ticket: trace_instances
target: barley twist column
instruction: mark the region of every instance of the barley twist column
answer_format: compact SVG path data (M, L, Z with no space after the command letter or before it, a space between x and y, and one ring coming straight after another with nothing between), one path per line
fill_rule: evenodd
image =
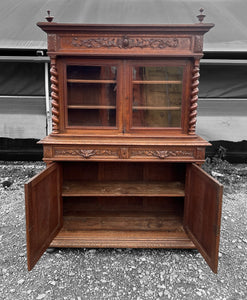
M51 59L51 66L50 70L51 76L50 81L51 79L51 85L52 109L52 133L59 133L59 98L58 79L58 74L56 66L56 62L55 59Z
M190 135L194 135L195 133L196 124L197 116L197 107L198 95L199 89L198 89L200 73L199 72L199 60L195 60L194 66L192 72L192 87L190 104L189 121L189 125L188 132Z

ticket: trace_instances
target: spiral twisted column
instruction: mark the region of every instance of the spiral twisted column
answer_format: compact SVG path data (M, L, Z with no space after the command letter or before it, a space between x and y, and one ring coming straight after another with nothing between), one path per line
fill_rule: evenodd
M196 60L192 71L192 87L190 104L189 121L189 125L188 132L190 135L194 135L195 133L197 117L197 107L198 107L197 103L198 99L198 95L199 89L198 90L199 83L199 79L200 75L199 70L199 60Z
M51 60L51 66L50 70L51 76L50 80L51 80L51 91L52 103L51 101L52 107L52 133L59 133L59 98L58 79L58 74L55 61L54 59L52 62Z

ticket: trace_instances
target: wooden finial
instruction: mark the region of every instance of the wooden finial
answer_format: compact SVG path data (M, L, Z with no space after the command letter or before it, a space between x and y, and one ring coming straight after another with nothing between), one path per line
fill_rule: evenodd
M50 10L47 11L48 16L46 18L47 22L52 22L54 17L52 16L50 16Z
M200 23L202 23L204 19L206 16L207 15L203 14L204 9L202 8L198 11L200 11L200 15L197 15L197 17Z

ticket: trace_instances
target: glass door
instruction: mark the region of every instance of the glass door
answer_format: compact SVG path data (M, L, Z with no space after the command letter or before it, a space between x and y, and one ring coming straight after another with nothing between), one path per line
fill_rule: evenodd
M151 129L178 128L182 127L181 121L183 82L183 77L184 67L182 66L166 65L137 64L131 66L131 75L132 79L131 86L131 120L130 127L134 129Z
M100 129L117 127L117 82L118 70L117 66L113 64L103 65L73 65L68 64L66 72L67 76L67 127L82 127L85 129L102 128Z

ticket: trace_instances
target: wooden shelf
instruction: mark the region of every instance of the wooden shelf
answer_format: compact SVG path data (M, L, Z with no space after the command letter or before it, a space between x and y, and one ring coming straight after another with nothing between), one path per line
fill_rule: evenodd
M172 197L183 197L185 194L184 188L184 184L180 182L154 182L150 181L146 182L132 181L134 182L116 181L96 182L86 181L66 181L63 186L62 195L63 197L72 196L105 196L109 197L120 196L132 196L155 197L163 196Z
M116 80L92 80L76 79L67 79L67 82L70 83L98 83L109 84L116 83Z
M183 82L180 80L158 80L154 81L153 79L153 81L149 80L135 80L131 82L134 84L180 84Z
M177 106L173 106L169 107L162 106L158 107L159 106L154 107L156 106L133 106L133 110L163 110L170 111L177 110L175 111L180 110L181 110L181 107Z
M67 105L68 109L116 109L116 106L112 105L68 105L68 107Z

